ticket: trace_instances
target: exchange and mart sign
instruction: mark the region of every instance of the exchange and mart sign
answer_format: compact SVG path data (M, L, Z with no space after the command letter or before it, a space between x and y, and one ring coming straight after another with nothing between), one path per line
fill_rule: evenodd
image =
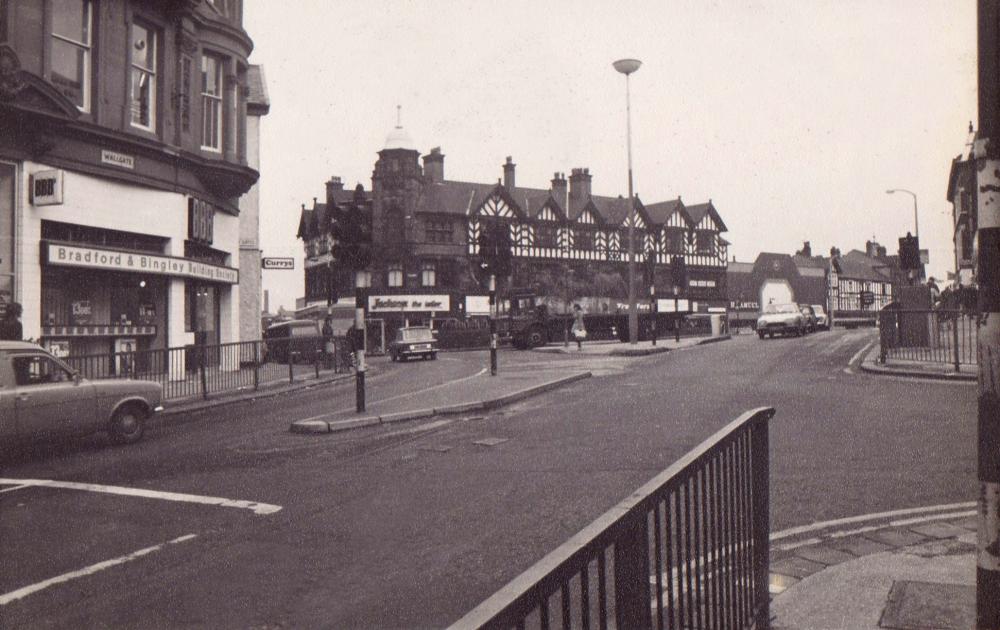
M237 269L181 258L153 254L50 243L42 241L42 262L52 265L100 269L115 271L156 274L192 278L237 285L239 281L239 273Z

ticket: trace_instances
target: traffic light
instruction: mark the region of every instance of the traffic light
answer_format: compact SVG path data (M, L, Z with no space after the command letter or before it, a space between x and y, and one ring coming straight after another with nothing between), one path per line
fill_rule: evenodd
M912 236L908 233L907 236L899 239L899 254L900 268L906 270L915 270L920 268L920 263L919 242L918 237Z
M509 230L506 224L499 222L488 222L483 225L477 241L480 264L487 273L501 277L510 275L511 271L512 247Z
M671 259L671 273L673 286L682 289L687 286L687 272L685 260L683 256L673 256Z

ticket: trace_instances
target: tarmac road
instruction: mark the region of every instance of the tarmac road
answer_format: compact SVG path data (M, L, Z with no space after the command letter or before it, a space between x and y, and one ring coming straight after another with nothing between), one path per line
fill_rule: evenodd
M975 386L873 377L848 366L875 335L859 329L764 341L749 337L629 361L601 359L599 375L489 415L436 419L336 435L298 436L287 433L288 421L352 404L351 383L214 410L151 430L147 441L126 449L108 448L98 440L84 440L6 456L0 475L0 627L170 627L421 628L447 625L742 411L767 404L779 410L772 424L772 530L881 510L971 500L975 486ZM454 353L432 362L382 366L382 375L369 379L372 395L401 395L485 368L485 353ZM568 355L503 352L500 369L528 369L553 361L578 367L588 360ZM111 486L129 491L89 487L19 487L15 481L27 479Z

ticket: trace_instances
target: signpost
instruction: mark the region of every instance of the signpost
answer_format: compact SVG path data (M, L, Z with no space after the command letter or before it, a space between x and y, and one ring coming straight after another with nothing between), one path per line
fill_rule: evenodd
M294 270L294 258L290 257L262 257L262 269L269 270Z

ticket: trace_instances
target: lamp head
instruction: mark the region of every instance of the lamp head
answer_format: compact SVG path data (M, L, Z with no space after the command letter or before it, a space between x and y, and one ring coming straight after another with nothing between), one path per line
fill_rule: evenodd
M888 194L892 194L896 192L896 190L894 189L890 189L886 190L887 195Z
M628 75L634 72L640 68L642 64L642 62L636 59L622 59L612 63L615 70L623 74Z

